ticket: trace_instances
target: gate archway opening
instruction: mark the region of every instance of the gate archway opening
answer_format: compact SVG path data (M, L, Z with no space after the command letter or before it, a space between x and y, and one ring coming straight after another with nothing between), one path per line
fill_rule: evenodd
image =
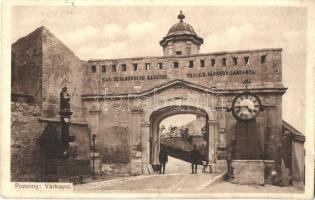
M202 109L196 107L190 106L181 106L179 107L167 107L159 109L153 112L150 117L150 162L154 170L156 169L159 164L159 153L161 148L167 148L168 153L173 157L177 157L179 159L184 160L189 162L189 152L194 144L196 144L203 156L200 158L208 160L209 150L209 117L206 111ZM161 125L163 121L170 117L182 116L185 115L190 115L202 118L204 122L200 127L201 130L203 127L203 132L201 137L197 139L192 137L188 130L188 135L186 130L176 130L180 132L173 135L174 137L172 139L174 142L178 142L182 143L182 147L186 142L186 146L184 149L182 156L178 150L178 148L174 153L174 150L178 144L170 144L171 139L170 138L161 137L162 130L161 129ZM206 143L196 142L198 141L204 140Z

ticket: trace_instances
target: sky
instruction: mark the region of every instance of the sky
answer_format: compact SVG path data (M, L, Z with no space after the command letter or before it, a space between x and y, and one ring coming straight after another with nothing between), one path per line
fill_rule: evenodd
M159 45L159 41L165 36L172 25L178 22L177 15L181 9L186 17L184 21L192 25L198 35L204 39L204 43L201 47L200 53L208 53L218 51L226 51L268 48L282 48L283 85L289 88L283 98L283 119L291 124L300 131L304 132L304 112L306 53L306 8L300 7L233 6L104 6L69 6L20 6L12 7L12 16L11 39L12 43L41 26L45 26L49 30L73 51L77 56L83 60L102 58L103 59L145 56L159 56L163 55L162 49ZM192 117L182 121L190 121Z

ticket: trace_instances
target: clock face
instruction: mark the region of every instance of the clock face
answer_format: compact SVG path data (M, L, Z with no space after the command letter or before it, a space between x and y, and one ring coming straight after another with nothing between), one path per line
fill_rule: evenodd
M248 93L244 93L239 95L234 99L232 106L232 112L234 116L235 117L241 120L251 120L255 118L259 111L260 110L261 104L260 100L256 95Z

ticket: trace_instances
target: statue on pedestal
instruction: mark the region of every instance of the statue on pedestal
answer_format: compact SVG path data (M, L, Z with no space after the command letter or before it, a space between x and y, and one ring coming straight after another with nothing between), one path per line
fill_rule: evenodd
M60 93L60 112L70 112L70 96L68 92L67 91L67 87L65 87L67 86L63 87L61 92Z
M70 122L70 118L72 114L71 110L70 109L70 96L68 92L67 91L67 87L63 87L61 92L60 93L60 110L59 115L60 113L61 127L61 141L63 145L62 149L63 151L63 157L67 159L68 157L69 159L69 151L70 153L69 144L71 142L73 142L70 136L69 132Z

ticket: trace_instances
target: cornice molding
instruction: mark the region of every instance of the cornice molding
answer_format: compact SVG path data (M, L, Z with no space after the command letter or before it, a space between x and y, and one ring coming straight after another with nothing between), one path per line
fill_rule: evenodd
M132 99L141 97L145 96L149 96L154 94L176 86L179 86L187 88L206 93L217 95L230 95L239 94L243 92L245 88L236 88L218 89L214 89L186 81L178 79L175 79L175 80L162 84L154 88L137 93L129 93L113 94L109 94L105 96L100 94L87 94L81 95L81 99L84 101L91 100L95 100L97 97L99 100L110 99L114 100L117 99ZM278 87L270 88L265 87L261 88L252 88L249 90L253 93L261 93L259 94L268 93L279 94L283 95L286 92L287 88L282 87Z

